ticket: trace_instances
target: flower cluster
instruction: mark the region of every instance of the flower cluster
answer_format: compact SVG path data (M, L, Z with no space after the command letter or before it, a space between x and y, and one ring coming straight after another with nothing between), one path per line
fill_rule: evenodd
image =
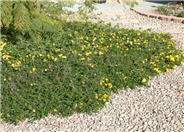
M111 89L113 87L111 83L110 83L108 78L104 78L106 79L100 80L100 86L102 86L104 88L110 88Z

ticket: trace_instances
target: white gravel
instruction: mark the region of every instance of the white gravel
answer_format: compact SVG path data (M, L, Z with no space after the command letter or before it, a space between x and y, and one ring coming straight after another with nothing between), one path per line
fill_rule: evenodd
M39 120L31 123L27 120L23 122L16 126L9 124L3 122L0 126L0 131L3 132L59 132L118 132L122 131L129 132L127 131L135 132L133 131L144 132L142 131L151 132L169 132L173 131L178 132L184 132L184 65L180 66L168 73L164 73L161 75L156 77L149 81L150 87L139 87L133 90L129 89L127 90L123 90L118 94L113 94L112 104L111 102L99 112L91 115L81 114L75 114L71 116L66 118L62 118L55 116L50 115L44 119ZM154 19L141 16L129 10L101 10L102 12L101 18L107 22L111 22L113 24L119 23L121 27L131 28L144 30L149 29L156 32L170 32L173 36L173 40L178 42L176 47L182 49L184 52L184 24L178 24L170 22L166 22Z

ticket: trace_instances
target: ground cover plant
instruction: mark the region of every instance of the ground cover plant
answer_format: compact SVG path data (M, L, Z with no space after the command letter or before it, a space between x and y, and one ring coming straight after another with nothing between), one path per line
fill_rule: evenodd
M1 90L1 117L4 121L12 123L17 123L27 118L33 120L42 118L50 114L57 114L61 116L69 116L76 112L81 113L85 112L88 113L96 112L106 105L110 101L112 92L117 92L122 89L133 88L137 86L146 85L149 79L163 72L169 72L177 66L182 64L184 59L184 55L181 51L174 48L175 44L171 39L170 34L160 33L161 34L144 31L133 30L113 27L110 25L106 25L99 23L94 24L89 22L71 22L63 20L58 20L62 27L60 31L51 34L43 33L39 41L34 41L30 39L22 39L17 41L16 44L11 41L7 34L2 34L2 38L0 50L2 55Z
M173 5L160 6L157 8L158 12L164 15L173 16L180 17L184 17L184 6L181 2L181 4Z
M85 112L89 113L98 110L104 106L109 100L112 92L117 92L119 89L134 88L139 85L143 85L154 76L163 72L169 72L169 71L182 63L184 56L181 51L175 49L174 47L175 43L171 41L171 37L169 35L161 33L162 34L151 33L125 29L119 29L113 28L107 25L101 25L89 23L69 22L63 22L63 32L54 35L36 43L28 41L21 41L14 45L8 41L1 42L2 58L2 117L5 121L17 123L17 122L26 118L37 119L47 116L50 113L55 114L59 114L63 116L71 115L75 112Z

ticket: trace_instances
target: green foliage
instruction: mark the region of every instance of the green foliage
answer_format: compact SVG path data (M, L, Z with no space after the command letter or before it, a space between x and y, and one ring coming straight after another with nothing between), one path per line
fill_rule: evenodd
M165 15L169 15L169 11L163 6L159 6L157 9L160 13Z
M61 30L61 25L56 21L58 20L54 20L47 16L46 16L44 12L39 10L36 8L35 7L33 2L27 1L23 1L19 2L13 1L7 2L9 1L4 1L1 3L2 5L1 22L2 34L6 35L8 34L11 39L12 40L16 42L21 39L31 39L35 41L37 41L46 33L51 34L54 32L58 32L56 31Z
M84 5L80 7L79 6L79 11L78 11L83 20L88 20L89 18L89 13L91 13L95 8L92 1L90 0L85 0Z
M120 91L120 89L133 88L140 85L147 85L148 80L154 76L170 70L183 63L184 57L183 53L181 51L174 48L175 44L171 39L170 35L162 33L158 34L154 33L143 32L135 30L113 28L109 25L75 22L70 22L60 21L63 26L63 31L51 34L44 34L41 41L33 42L31 40L27 41L18 41L18 45L14 45L9 41L1 42L2 60L2 84L1 109L2 115L1 117L4 121L12 123L17 123L27 118L33 120L42 118L50 114L58 114L62 116L67 116L77 112L84 112L89 113L96 112L106 105L110 99L111 93Z
M137 4L139 3L134 0L123 0L122 2L126 5L131 5L129 6L134 7L135 5L139 5Z
M3 3L0 4L2 4L1 7L1 26L0 24L1 28L3 27L6 28L10 27L11 22L12 24L13 18L12 12L13 8L12 7L13 3L12 2L8 2L7 0L6 5L5 7Z
M87 9L88 7L88 9L90 12L94 10L95 8L92 1L90 0L85 0L84 5Z
M180 17L184 17L184 11L182 11L176 16Z
M136 5L138 5L138 2L134 1L136 2L131 3L130 6L133 7Z
M16 31L24 33L30 30L31 20L29 15L30 15L28 10L23 3L18 3L14 5L15 7L14 6L14 11L12 12L13 14L13 19L14 17L13 22L13 26Z

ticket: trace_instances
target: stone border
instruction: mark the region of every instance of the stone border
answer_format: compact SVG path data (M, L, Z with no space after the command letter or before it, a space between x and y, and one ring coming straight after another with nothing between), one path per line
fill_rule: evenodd
M181 18L173 16L159 15L161 14L146 13L148 12L143 11L143 9L135 8L129 8L139 14L147 17L154 18L166 21L170 21L171 22L172 21L176 23L180 23L184 24L184 18Z

